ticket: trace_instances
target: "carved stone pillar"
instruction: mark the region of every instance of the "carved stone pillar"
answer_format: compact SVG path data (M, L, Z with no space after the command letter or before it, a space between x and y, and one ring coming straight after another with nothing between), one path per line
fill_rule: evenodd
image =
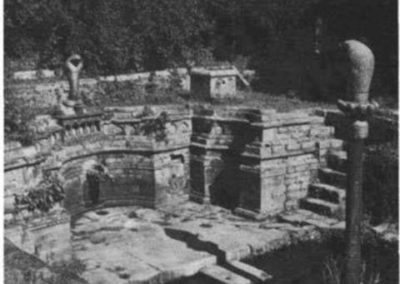
M368 124L367 119L378 106L369 103L369 90L374 68L374 56L371 50L367 46L360 42L355 40L348 40L341 44L342 51L344 52L348 64L347 75L348 80L347 85L347 92L348 98L352 98L354 102L338 101L338 108L346 114L352 121L351 128L351 134L348 151L349 162L346 201L346 256L344 280L344 284L360 284L361 265L362 261L361 256L361 243L363 207L362 200L363 161L364 155L364 141L368 136Z

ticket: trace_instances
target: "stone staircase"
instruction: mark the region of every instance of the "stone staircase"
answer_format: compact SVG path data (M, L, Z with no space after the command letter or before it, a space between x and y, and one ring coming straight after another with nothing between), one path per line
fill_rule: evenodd
M326 167L320 168L318 174L318 181L309 186L308 193L306 197L300 201L300 208L313 212L317 214L341 220L343 220L345 215L345 205L347 176L346 172L347 162L347 153L342 150L337 151L333 151L327 155L327 160Z

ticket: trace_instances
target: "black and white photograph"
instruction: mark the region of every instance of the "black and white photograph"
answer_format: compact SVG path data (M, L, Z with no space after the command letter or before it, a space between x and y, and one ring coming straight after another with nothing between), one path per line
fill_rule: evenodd
M2 77L1 116L3 167L1 174L2 198L2 265L0 283L17 284L399 284L399 129L398 125L399 81L399 9L397 0L2 0L1 5Z

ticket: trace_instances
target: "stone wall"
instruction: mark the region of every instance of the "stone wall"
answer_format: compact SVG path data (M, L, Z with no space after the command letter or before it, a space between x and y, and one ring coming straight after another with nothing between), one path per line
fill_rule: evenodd
M70 260L72 256L70 220L70 215L63 209L57 206L47 213L29 212L23 211L15 215L13 219L5 221L5 236L18 247L27 252L35 256L49 264L61 263Z
M100 182L100 203L105 206L122 205L141 205L154 207L176 195L187 194L190 185L190 199L199 202L211 202L240 212L269 214L298 208L298 201L306 195L308 186L315 180L317 169L325 165L328 152L342 149L343 141L338 139L345 139L346 120L341 113L334 111L301 111L289 113L277 113L273 110L241 107L219 107L197 106L192 110L184 106L166 105L165 106L109 107L101 113L86 114L76 117L57 117L57 127L47 122L48 130L34 146L24 148L16 144L7 146L5 150L5 195L6 211L12 207L13 196L33 187L42 177L42 172L53 171L58 173L66 189L65 207L73 214L91 209L85 164L90 163L103 163L113 179ZM375 117L371 123L372 135L371 141L386 139L388 135L392 137L397 131L395 120L389 122L381 117ZM162 113L167 114L161 129L157 129ZM376 129L384 131L376 137Z
M66 191L65 207L73 214L84 211L88 202L87 189L86 167L87 163L104 163L113 179L100 182L100 201L106 205L124 205L131 204L149 206L153 206L167 200L169 196L176 194L183 194L187 188L187 182L189 175L189 155L188 150L191 132L191 112L189 108L178 106L151 106L153 107L109 108L103 113L86 114L72 117L57 117L61 129L53 129L33 146L28 148L10 147L5 153L5 177L6 199L12 208L13 194L21 193L35 186L42 176L42 172L56 172L63 183Z
M191 150L191 199L200 202L210 202L233 208L239 213L253 216L265 214L274 214L284 210L298 209L299 200L306 196L308 187L316 177L317 169L326 162L326 156L329 150L341 149L343 141L334 139L334 128L324 125L324 118L304 112L284 113L277 113L273 110L265 110L230 107L194 110L193 131Z
M188 194L189 166L189 144L192 131L191 110L183 106L153 106L151 107L127 107L106 109L104 113L96 113L67 117L57 117L58 127L53 127L55 123L43 123L49 126L34 146L24 148L17 143L8 144L5 148L5 234L17 246L48 263L53 263L68 260L71 251L70 240L70 219L86 211L108 206L138 205L152 207L165 203L172 197ZM48 213L41 213L37 211L30 212L21 207L17 210L14 204L14 194L25 194L37 186L45 174L56 174L64 187L65 199ZM111 179L99 180L99 203L93 204L90 195L88 172L95 165L100 165L105 168Z
M37 77L32 75L37 73L33 72L28 72L26 77L37 81L29 81L25 79L23 74L17 76L15 83L8 84L8 86L16 96L25 98L24 100L30 101L32 105L38 108L44 108L58 105L57 104L57 94L60 94L66 97L69 91L69 85L66 79L54 78L45 80L40 82ZM90 97L98 91L99 91L99 84L106 82L112 82L116 81L120 82L129 81L142 85L146 84L152 75L149 71L144 73L124 74L113 76L107 76L95 78L81 78L79 84L79 89L81 93ZM190 90L190 77L187 72L187 68L178 68L177 72L181 78L181 85L184 90ZM171 74L171 70L154 71L155 79L161 84L168 81L168 79Z

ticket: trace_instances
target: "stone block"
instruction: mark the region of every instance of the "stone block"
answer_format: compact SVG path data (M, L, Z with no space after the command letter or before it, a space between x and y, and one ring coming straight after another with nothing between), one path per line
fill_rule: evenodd
M283 133L285 134L280 134L276 135L276 140L283 141L290 141L290 140L292 136L292 134L290 133Z
M301 184L298 182L294 182L290 183L287 187L287 191L290 193L291 192L296 192L300 190L301 188Z
M274 156L284 155L286 152L285 145L272 145L272 152Z
M312 151L316 149L316 142L314 141L305 141L301 143L301 147L303 151Z
M221 99L232 97L236 97L236 80L237 72L233 69L220 69L194 68L191 73L191 91L195 97L199 97Z
M287 152L288 151L296 151L300 150L301 146L301 144L296 141L293 141L293 140L289 142L290 143L286 145Z
M263 176L262 179L262 188L265 188L279 186L283 184L284 184L284 174L282 174L280 175L269 176L267 177Z
M263 142L272 141L275 139L276 139L276 129L274 128L270 128L272 129L263 129L262 132L262 140ZM278 136L280 136L279 134Z

